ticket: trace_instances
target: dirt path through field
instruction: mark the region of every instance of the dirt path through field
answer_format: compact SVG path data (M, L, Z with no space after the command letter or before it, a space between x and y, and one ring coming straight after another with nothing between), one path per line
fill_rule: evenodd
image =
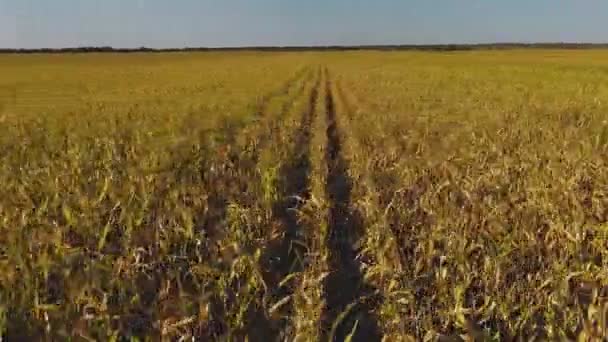
M356 256L355 244L362 233L362 226L359 218L354 215L351 209L351 198L352 182L348 174L348 164L342 153L342 143L334 103L334 95L332 90L330 76L326 73L326 112L328 144L326 154L326 161L328 168L328 174L326 190L330 207L328 220L329 234L327 243L330 251L330 274L326 279L324 288L326 296L326 311L323 318L325 339L343 342L348 336L352 336L352 341L379 341L380 337L375 319L370 312L368 301L372 291L364 284Z

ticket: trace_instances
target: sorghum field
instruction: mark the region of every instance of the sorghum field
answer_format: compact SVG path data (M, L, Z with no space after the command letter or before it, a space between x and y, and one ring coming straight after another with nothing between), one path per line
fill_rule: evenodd
M316 341L603 340L608 334L608 50L504 50L457 52L245 52L0 55L0 336L12 340L183 341L187 340Z

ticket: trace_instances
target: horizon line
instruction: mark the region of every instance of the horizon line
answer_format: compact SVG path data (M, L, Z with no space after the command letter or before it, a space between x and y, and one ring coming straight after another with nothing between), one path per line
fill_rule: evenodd
M452 43L430 44L347 44L289 45L249 45L217 46L213 47L205 46L165 47L155 47L155 48L143 46L137 47L116 47L109 45L87 45L64 47L14 48L6 48L0 47L0 52L43 52L82 51L93 50L90 52L101 52L108 51L125 52L130 51L135 52L140 51L159 52L190 51L237 50L287 50L291 49L304 50L326 50L331 49L354 50L377 49L435 49L448 48L459 49L466 48L503 47L608 47L608 42L601 43L595 42L568 42L549 41L545 42L502 42L480 43Z

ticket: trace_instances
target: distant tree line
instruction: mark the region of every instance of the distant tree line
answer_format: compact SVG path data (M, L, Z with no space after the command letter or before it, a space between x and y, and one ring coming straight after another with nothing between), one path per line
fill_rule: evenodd
M368 45L342 46L338 45L324 46L261 46L211 48L203 47L168 48L158 49L144 47L136 48L114 48L109 46L93 47L58 48L24 49L4 49L0 48L0 53L14 53L18 54L29 53L129 53L152 52L183 52L206 51L337 51L360 50L380 50L387 51L410 50L433 51L452 51L485 50L520 49L520 48L531 49L603 49L608 48L608 43L597 44L593 43L492 43L490 44L450 44L428 45Z

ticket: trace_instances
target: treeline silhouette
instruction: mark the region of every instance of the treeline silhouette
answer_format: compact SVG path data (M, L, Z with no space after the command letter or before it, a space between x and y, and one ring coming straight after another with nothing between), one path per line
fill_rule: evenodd
M433 51L457 51L480 50L523 49L603 49L608 48L608 43L597 44L595 43L492 43L490 44L448 44L426 45L365 45L343 46L339 45L319 46L255 46L211 48L207 47L163 48L149 48L145 47L135 48L114 48L109 46L93 47L55 48L25 49L5 49L0 48L0 53L13 53L17 54L32 53L117 53L168 52L193 52L216 51L339 51L362 50L380 50L387 51L410 50Z

